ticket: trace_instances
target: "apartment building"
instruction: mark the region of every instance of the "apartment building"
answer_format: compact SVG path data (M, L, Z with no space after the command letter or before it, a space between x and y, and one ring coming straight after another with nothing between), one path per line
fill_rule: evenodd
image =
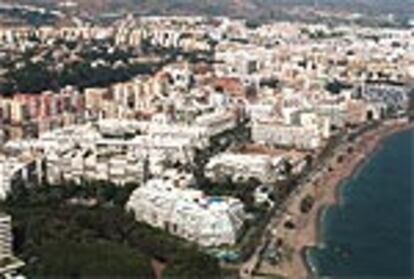
M14 183L24 183L27 185L35 185L41 182L43 178L43 173L44 171L42 162L42 158L29 155L28 156L23 154L19 156L13 156L0 153L0 200L4 200L10 192Z
M205 196L201 191L190 189L181 189L174 186L175 182L173 180L153 179L147 182L144 186L138 188L132 193L126 206L127 211L133 212L137 221L148 223L149 225L163 229L173 234L206 247L235 244L244 221L244 214L243 205L238 199L222 197L218 198Z
M3 128L6 132L8 139L14 140L15 139L30 137L35 137L44 132L60 127L82 122L84 118L84 112L83 97L80 92L71 87L67 87L58 92L44 92L40 94L16 94L12 97L8 98L0 98L0 107L2 111L2 116Z
M3 213L0 213L0 261L5 258L12 257L13 255L12 240L12 235L11 228L12 224L11 216L7 215Z
M17 270L24 266L24 263L15 257L13 253L12 219L10 215L0 212L0 276L7 278L14 275Z
M211 158L205 167L205 176L214 181L220 180L229 176L234 182L241 181L246 181L251 178L255 178L264 183L271 183L283 178L284 165L285 159L281 156L275 156L264 154L252 154L230 153L221 153Z
M308 150L313 150L322 147L323 143L322 137L318 129L310 127L310 128L298 125L287 125L273 121L266 121L262 120L253 122L252 127L252 136L253 142L266 145L274 146L287 147Z
M65 181L73 181L79 183L83 181L94 180L110 181L118 185L123 185L127 183L134 183L141 182L144 177L145 158L139 158L130 153L98 153L89 149L79 150L74 149L63 152L52 152L47 155L46 160L47 176L46 178L49 184L59 184Z
M196 117L194 121L194 125L205 128L209 137L213 136L234 128L237 126L237 119L236 114L231 111L215 111L213 112L208 112Z

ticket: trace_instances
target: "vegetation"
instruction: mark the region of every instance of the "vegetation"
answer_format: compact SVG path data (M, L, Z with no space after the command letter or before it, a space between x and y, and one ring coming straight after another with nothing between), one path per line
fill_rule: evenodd
M141 49L144 54L157 55L164 57L168 57L171 61L182 60L188 61L190 63L198 63L202 62L209 63L214 63L214 50L196 51L185 51L179 48L169 47L165 47L153 45L149 40L143 40L141 43ZM216 43L213 41L209 41L210 46L212 46Z
M277 89L280 85L280 81L276 78L268 78L270 79L265 79L260 81L260 86L263 87L268 87L273 89Z
M177 49L155 47L144 41L142 45L142 53L135 48L116 48L111 40L103 40L79 43L72 41L56 40L51 48L45 51L36 47L26 50L22 55L11 58L0 60L0 66L9 70L1 77L0 88L0 94L10 95L16 92L27 93L38 93L48 90L57 90L69 85L75 86L81 89L92 87L106 87L115 83L128 81L138 75L152 75L165 65L179 59L184 59L190 63L207 62L213 61L213 52L209 51L191 52L184 52ZM160 58L153 61L138 61L142 54L146 56ZM36 37L31 40L36 43Z
M61 185L45 185L34 188L29 188L19 182L13 186L13 191L4 204L12 208L40 207L44 206L57 207L62 206L62 203L75 204L77 203L74 201L95 201L96 206L112 206L121 208L124 206L133 190L139 186L136 184L127 184L122 187L120 187L112 183L103 181L86 181L82 184L78 184L69 181L64 183Z
M301 213L308 213L312 208L314 204L315 200L313 196L309 195L308 195L302 199L300 205L300 209Z
M11 9L1 9L0 7L0 18L12 19L22 23L23 24L37 26L46 25L50 25L55 23L57 19L57 17L50 13L42 13L35 11L31 11L17 8Z
M335 80L329 82L325 85L325 89L331 93L334 94L340 94L343 89L347 89L351 88L351 86L342 82L339 81L335 79Z
M414 120L414 87L413 85L409 93L409 101L408 112L408 116L411 121Z
M10 197L2 205L2 209L13 216L13 231L15 239L14 243L16 254L26 262L23 272L30 277L38 278L53 277L72 277L79 278L104 277L108 278L119 277L152 278L151 260L156 259L166 263L165 277L184 278L220 278L220 270L217 260L203 253L195 246L178 238L169 235L165 232L135 221L133 216L125 212L124 205L129 192L137 186L130 185L119 187L101 182L94 182L89 184L77 185L70 183L58 186L50 186L46 185L35 188L27 188L23 185L18 185ZM91 200L96 202L88 205L72 202L76 200Z
M231 180L231 178L227 178L222 181L218 183L214 183L206 179L202 185L200 185L201 190L208 195L213 196L232 196L238 198L243 202L245 206L245 210L252 213L257 212L261 210L261 208L255 204L254 196L254 192L257 187L262 183L256 179L252 178L246 181L241 181L236 183Z
M47 61L36 63L29 61L25 61L23 67L12 69L4 76L6 83L1 84L0 89L3 94L11 94L15 92L30 93L39 93L46 90L55 90L70 85L78 86L81 89L89 87L103 87L108 86L114 83L127 81L139 74L152 74L162 65L157 63L141 63L123 64L116 68L111 64L104 64L96 66L92 65L92 60L84 59L84 60L63 66L65 67L61 71L50 67Z
M147 258L138 252L125 246L109 242L95 243L82 243L64 240L53 240L55 241L45 242L38 250L41 259L35 259L42 264L29 265L27 269L27 274L45 278L46 277L73 277L77 278L82 277L103 277L107 278L112 277L129 277L152 278L153 274ZM47 260L45 261L43 255L47 255Z
M334 38L341 37L345 34L341 32L326 32L322 30L318 30L314 32L308 32L309 37L313 39L329 39Z

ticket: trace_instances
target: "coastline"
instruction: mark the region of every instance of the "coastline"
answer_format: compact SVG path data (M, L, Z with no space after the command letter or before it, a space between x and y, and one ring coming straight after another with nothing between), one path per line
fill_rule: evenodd
M370 160L373 154L380 149L385 139L391 136L414 128L414 122L401 122L393 120L385 122L372 130L366 132L356 139L352 145L353 149L352 153L347 152L346 145L341 146L338 153L344 158L340 163L337 159L337 154L328 160L328 164L332 169L322 173L318 177L306 184L301 193L288 206L287 214L297 225L297 229L293 231L288 231L283 228L283 221L275 228L287 242L286 246L292 249L292 255L290 260L281 262L276 266L271 266L264 263L260 265L261 273L277 275L288 278L311 278L315 277L315 268L309 260L307 255L309 248L315 247L323 245L322 233L320 223L327 209L334 205L343 203L341 192L342 188L348 179L355 175L358 170L362 169L363 165ZM306 214L301 214L298 209L301 199L308 194L315 196L315 202L311 210Z
M365 135L362 136L357 145L363 144L363 142L369 139L373 140L363 151L363 153L359 153L357 159L351 160L349 164L351 165L348 172L347 170L338 181L336 185L327 185L327 187L333 187L333 200L330 200L329 203L320 203L313 221L315 234L312 243L314 245L306 245L301 248L302 252L302 262L307 273L307 278L312 278L316 276L315 272L315 268L309 261L307 254L308 249L316 246L323 245L323 242L321 228L321 223L327 210L331 207L343 204L342 186L344 188L350 178L351 178L359 171L372 159L373 155L381 149L383 144L386 139L392 136L409 130L414 128L414 122L408 122L403 124L398 123L396 126L389 126L393 124L384 124L374 130L369 132Z

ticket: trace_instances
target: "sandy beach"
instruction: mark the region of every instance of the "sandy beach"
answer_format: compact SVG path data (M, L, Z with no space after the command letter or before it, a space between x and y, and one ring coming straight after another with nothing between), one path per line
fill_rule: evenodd
M303 186L299 194L294 196L288 203L287 208L287 212L277 224L274 229L274 238L283 239L283 246L286 250L290 251L288 259L284 259L277 265L272 265L266 262L262 261L256 270L258 274L277 275L288 278L308 278L313 277L312 267L306 262L305 252L308 247L319 245L323 245L320 239L320 235L319 231L321 215L325 211L324 209L336 203L341 203L340 187L346 179L352 176L369 158L381 145L384 139L391 135L414 127L414 123L395 121L388 121L376 128L365 133L359 137L353 142L337 147L334 156L328 160L325 168ZM311 195L315 197L315 202L311 210L306 214L300 213L300 203L306 195ZM295 230L289 229L284 226L285 220L291 220L296 226Z

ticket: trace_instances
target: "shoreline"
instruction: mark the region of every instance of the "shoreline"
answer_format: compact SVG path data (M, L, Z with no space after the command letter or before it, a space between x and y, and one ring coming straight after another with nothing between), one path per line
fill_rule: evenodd
M340 145L334 156L327 160L330 170L319 173L316 178L305 184L301 193L288 205L288 209L286 215L297 224L297 229L293 231L289 231L284 228L282 222L274 228L278 231L280 237L285 239L288 247L292 250L292 255L290 260L285 260L281 262L276 266L271 266L263 262L259 268L262 273L282 276L288 278L312 278L316 276L316 267L309 261L308 252L310 248L319 246L323 244L321 223L325 213L332 206L343 204L343 198L341 194L342 188L365 164L371 160L373 155L379 150L386 139L391 136L414 128L414 122L400 122L393 120L382 123L372 130L366 132L357 138L352 144L353 150L351 154L347 150L348 144ZM307 195L311 195L315 197L315 202L311 210L306 214L301 214L298 209L302 198ZM343 161L337 160L337 156L343 156Z
M315 272L317 271L315 266L313 266L308 257L308 249L322 245L323 245L323 238L321 228L321 223L327 211L330 208L334 206L341 206L344 202L342 192L343 189L349 181L353 177L364 168L364 167L382 147L385 140L392 136L405 132L414 128L414 122L408 122L403 124L398 123L396 126L387 126L387 124L383 124L379 127L373 130L368 132L362 136L357 145L363 143L367 136L374 136L374 141L370 143L369 147L365 149L363 155L366 156L361 158L357 157L355 161L351 163L350 171L348 172L339 179L337 185L334 185L334 200L328 203L320 203L317 209L317 212L313 219L315 230L314 245L306 245L301 248L303 265L307 272L307 278L312 278L316 276ZM326 186L330 187L331 185Z

